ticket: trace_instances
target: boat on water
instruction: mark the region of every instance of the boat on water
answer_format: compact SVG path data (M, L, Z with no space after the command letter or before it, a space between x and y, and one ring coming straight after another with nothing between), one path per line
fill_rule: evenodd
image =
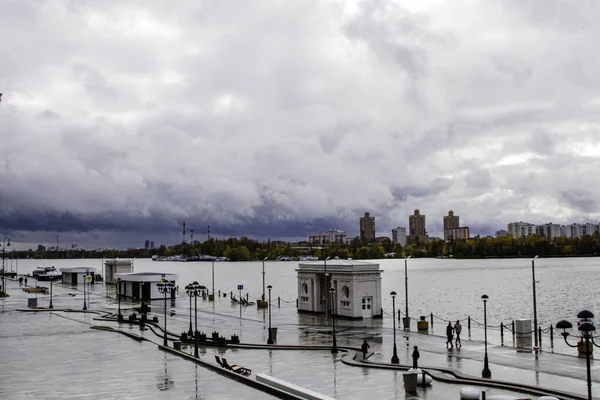
M187 262L201 262L216 261L216 259L217 257L209 255L205 255L201 254L197 256L188 257Z
M219 262L223 262L232 261L229 258L225 257L218 257L214 259L214 261Z
M188 257L185 255L177 255L173 256L161 257L154 255L156 256L152 256L152 260L155 261L161 261L180 262L184 262L188 261Z
M310 255L308 256L303 256L299 258L299 261L318 261L319 259L319 258L315 256L310 256Z
M62 272L58 271L54 266L49 266L45 267L38 267L32 272L32 276L39 281L59 281L62 277Z
M293 258L288 256L281 256L277 257L276 261L293 261Z

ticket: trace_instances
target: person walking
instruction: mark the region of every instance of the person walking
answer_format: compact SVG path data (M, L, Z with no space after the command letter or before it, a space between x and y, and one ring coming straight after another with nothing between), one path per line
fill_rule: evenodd
M420 354L418 350L418 346L414 346L414 349L412 354L413 364L413 369L417 369L418 367L418 360L420 356Z
M27 288L27 285L28 279L26 278L25 277L24 282L24 283Z
M451 350L454 346L453 345L453 329L452 324L450 321L447 326L446 331L447 340L446 345L448 349L448 344L450 344L450 348Z
M361 347L363 354L363 359L367 359L366 358L367 353L370 348L370 346L365 339Z
M454 331L456 335L455 343L457 348L461 347L462 345L461 346L460 334L462 330L462 325L461 325L459 320L457 320L454 326Z

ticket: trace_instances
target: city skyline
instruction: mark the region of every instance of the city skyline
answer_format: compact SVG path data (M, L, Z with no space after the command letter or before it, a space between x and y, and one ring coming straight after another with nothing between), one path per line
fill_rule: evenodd
M366 209L377 218L377 231L390 237L392 229L405 224L416 207L427 216L427 234L444 237L442 215L454 209L472 235L490 235L514 221L563 224L600 221L599 190L593 171L600 167L600 102L598 98L600 57L591 51L600 32L600 10L593 3L546 2L390 1L367 2L289 1L275 5L270 2L219 2L212 4L183 0L177 6L157 0L134 3L43 1L0 3L0 34L11 39L0 44L0 54L11 54L0 65L0 233L18 243L53 244L58 233L62 242L88 247L130 247L150 238L158 245L180 242L183 220L201 241L209 224L214 237L242 236L293 241L335 228L357 236L357 221Z

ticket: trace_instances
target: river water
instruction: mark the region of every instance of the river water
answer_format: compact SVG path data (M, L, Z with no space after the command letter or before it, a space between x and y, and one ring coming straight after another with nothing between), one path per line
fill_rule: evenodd
M474 260L430 259L408 259L408 269L409 313L413 318L432 313L437 317L450 320L471 318L476 321L483 321L483 307L481 296L486 293L489 297L487 306L489 326L498 325L516 319L532 319L533 313L531 259L496 259ZM600 283L600 258L537 258L535 264L538 323L543 327L553 325L560 319L574 320L578 310L587 309L595 313L600 311L600 298L598 294ZM248 293L250 298L259 298L262 293L262 261L252 262L214 262L215 290L238 293L236 285L244 285L243 294ZM212 266L210 262L156 262L149 259L135 259L135 271L170 272L178 275L177 283L181 289L189 282L196 281L210 288L212 277ZM299 262L284 262L266 261L266 285L273 285L272 296L286 302L295 302L297 295L296 269ZM404 259L375 260L382 269L383 308L386 313L392 310L391 291L397 291L396 305L399 310L404 311ZM23 274L32 272L36 267L53 265L57 268L79 266L95 268L102 274L102 260L83 259L79 260L19 260L18 273ZM6 270L11 270L9 260ZM16 261L11 268L16 270Z

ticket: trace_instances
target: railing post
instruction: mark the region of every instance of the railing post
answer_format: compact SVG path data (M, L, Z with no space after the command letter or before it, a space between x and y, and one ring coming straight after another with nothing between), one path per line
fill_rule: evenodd
M500 327L501 343L502 346L504 346L504 326L503 322L501 322Z
M554 348L553 331L553 327L554 326L550 325L550 345L552 349Z
M278 308L280 308L280 296L278 296Z
M512 330L513 346L515 343L515 321L513 320L511 324L512 324Z
M539 347L541 350L542 346L542 331L541 327L538 327L538 333Z
M430 313L430 321L432 328L433 326L433 313Z

